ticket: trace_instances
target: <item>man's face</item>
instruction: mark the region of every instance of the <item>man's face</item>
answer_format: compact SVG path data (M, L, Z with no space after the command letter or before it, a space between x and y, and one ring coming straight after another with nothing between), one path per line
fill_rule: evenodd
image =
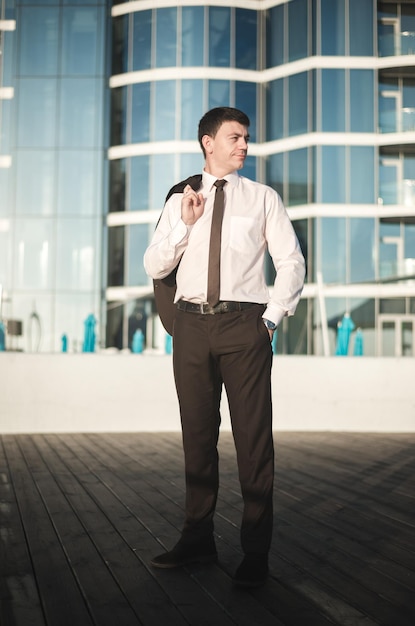
M247 151L249 136L247 128L238 122L234 121L226 121L220 127L215 137L205 136L206 163L210 172L215 175L223 176L235 170L242 168L247 155Z

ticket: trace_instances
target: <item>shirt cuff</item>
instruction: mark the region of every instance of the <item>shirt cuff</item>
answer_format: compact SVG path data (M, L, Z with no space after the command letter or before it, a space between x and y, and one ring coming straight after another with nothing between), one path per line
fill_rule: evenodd
M284 318L286 314L285 310L278 307L272 306L268 306L263 315L262 318L266 319L274 323L278 326L283 318Z

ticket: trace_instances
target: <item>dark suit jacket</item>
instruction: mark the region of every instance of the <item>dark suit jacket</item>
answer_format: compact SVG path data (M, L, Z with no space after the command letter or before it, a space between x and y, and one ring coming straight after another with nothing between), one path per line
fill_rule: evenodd
M153 280L154 293L157 310L163 325L167 332L172 336L173 328L173 324L176 311L176 307L174 303L174 299L176 291L176 275L178 266L166 277L162 279L157 279ZM200 187L202 175L198 174L190 177L185 180L180 182L172 187L167 194L165 202L175 193L182 193L188 183L196 192Z

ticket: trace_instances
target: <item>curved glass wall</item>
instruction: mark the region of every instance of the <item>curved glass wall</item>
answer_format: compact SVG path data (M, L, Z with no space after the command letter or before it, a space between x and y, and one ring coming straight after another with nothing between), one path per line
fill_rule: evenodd
M405 68L389 66L379 70L374 57L410 54L413 8L407 3L375 3L371 0L291 0L255 10L241 6L210 6L196 0L192 6L155 6L151 8L123 7L123 14L113 9L112 97L110 179L109 258L108 285L111 289L108 300L107 344L128 347L135 323L146 334L147 346L163 350L163 343L154 313L151 282L137 265L151 235L170 185L201 169L203 162L196 139L197 122L207 109L228 104L245 110L251 118L251 154L242 173L271 185L282 195L306 256L308 280L296 317L285 319L278 335L277 351L284 353L321 354L323 350L319 303L314 294L318 274L325 286L331 350L334 354L337 323L345 311L352 311L367 336L367 354L378 354L382 300L375 289L383 280L392 281L391 299L404 292L415 255L412 206L415 192L414 149L401 140L382 144L381 135L414 131L413 119L415 74L406 62ZM413 297L405 295L403 310L410 314ZM275 275L270 265L266 267L267 280L271 283ZM331 285L343 294L331 296ZM367 297L367 284L372 295Z

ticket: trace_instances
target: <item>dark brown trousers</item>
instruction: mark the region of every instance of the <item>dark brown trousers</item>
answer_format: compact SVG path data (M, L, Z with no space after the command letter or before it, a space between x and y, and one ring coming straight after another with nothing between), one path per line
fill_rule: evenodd
M173 364L181 417L185 463L186 489L186 516L182 537L183 541L195 542L212 535L214 514L218 492L219 480L217 443L219 434L222 382L226 389L237 456L239 476L244 505L241 529L241 545L245 553L267 553L271 544L273 505L274 453L272 429L271 379L272 350L268 332L262 320L264 305L255 305L245 311L211 315L206 315L177 311L173 334Z

